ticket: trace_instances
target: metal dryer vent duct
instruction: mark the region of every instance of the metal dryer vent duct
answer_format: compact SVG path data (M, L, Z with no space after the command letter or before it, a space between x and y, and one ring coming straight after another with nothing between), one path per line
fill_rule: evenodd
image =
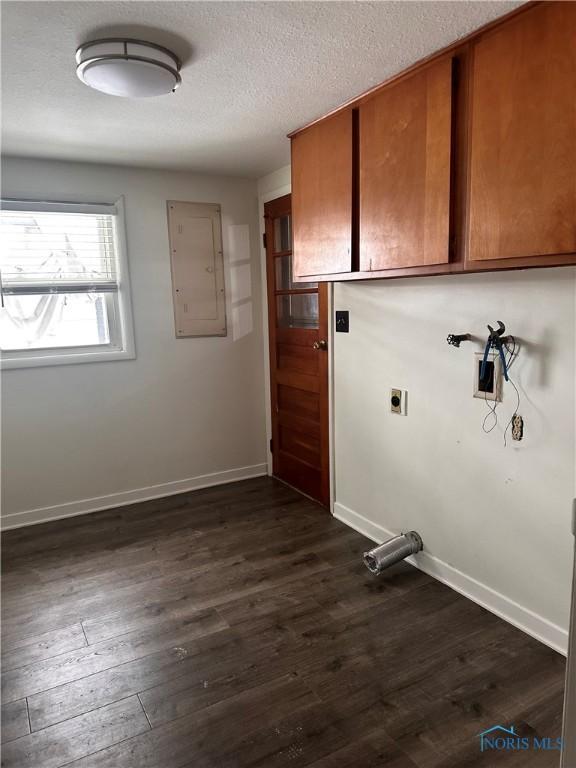
M423 543L419 534L415 531L411 531L392 538L364 554L363 559L366 566L373 574L378 574L387 568L413 554L415 554L423 549Z

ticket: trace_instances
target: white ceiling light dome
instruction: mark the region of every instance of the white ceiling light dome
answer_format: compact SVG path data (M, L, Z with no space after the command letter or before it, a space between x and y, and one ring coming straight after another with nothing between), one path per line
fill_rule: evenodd
M169 50L159 45L140 40L124 38L112 38L87 42L76 50L77 74L81 81L92 88L111 95L133 98L149 97L167 94L175 90L181 83L180 71L181 63L177 56Z

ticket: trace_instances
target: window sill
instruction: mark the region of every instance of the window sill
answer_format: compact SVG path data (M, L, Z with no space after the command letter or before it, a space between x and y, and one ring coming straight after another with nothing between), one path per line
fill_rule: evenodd
M61 350L33 350L14 353L1 353L0 358L0 370L4 370L76 364L117 361L135 359L136 355L134 349L110 350L104 350L70 349L69 351Z

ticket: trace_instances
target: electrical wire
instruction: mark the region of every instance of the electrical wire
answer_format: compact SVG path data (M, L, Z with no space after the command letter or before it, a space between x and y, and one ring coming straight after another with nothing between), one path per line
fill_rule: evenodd
M484 395L484 399L489 411L485 416L482 423L482 428L485 433L488 434L494 430L498 423L498 415L496 411L499 403L496 399L492 401L492 405L488 400L488 393L485 389ZM492 355L492 362L494 366L494 371L493 375L495 378L495 360L496 356L494 352ZM491 417L494 419L492 425L488 428L485 426Z
M504 447L507 447L507 435L508 431L519 411L521 400L519 390L515 383L509 375L508 380L515 390L517 400L516 402L516 406L512 415L505 428L503 437L504 443ZM513 336L509 336L513 344L511 352L507 342L504 346L509 354L509 360L507 363L508 373L511 366L515 361L519 353L519 345L517 345L516 340Z
M515 383L510 376L510 369L517 359L519 352L519 345L516 341L515 337L509 335L508 339L513 343L511 349L507 340L503 345L507 354L506 366L508 374L508 380L512 385L516 393L517 400L515 409L505 428L503 438L505 447L507 447L507 433L515 418L518 413L520 406L520 393ZM483 397L489 410L483 419L482 426L483 431L487 434L491 433L498 425L498 416L497 409L501 401L495 400L491 404L487 396L488 394L486 390ZM492 361L495 365L496 356L496 352L492 352ZM486 426L490 418L494 418L491 427Z

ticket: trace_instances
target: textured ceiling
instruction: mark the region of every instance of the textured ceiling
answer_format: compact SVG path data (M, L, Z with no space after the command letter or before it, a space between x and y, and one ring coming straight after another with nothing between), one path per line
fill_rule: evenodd
M516 2L313 2L269 2L117 1L27 2L4 0L2 6L3 151L8 154L173 168L258 177L288 162L290 149L284 135L434 51L520 4ZM175 94L153 99L129 100L100 94L82 85L75 75L75 48L85 40L118 34L139 37L170 46L183 60L183 84Z

